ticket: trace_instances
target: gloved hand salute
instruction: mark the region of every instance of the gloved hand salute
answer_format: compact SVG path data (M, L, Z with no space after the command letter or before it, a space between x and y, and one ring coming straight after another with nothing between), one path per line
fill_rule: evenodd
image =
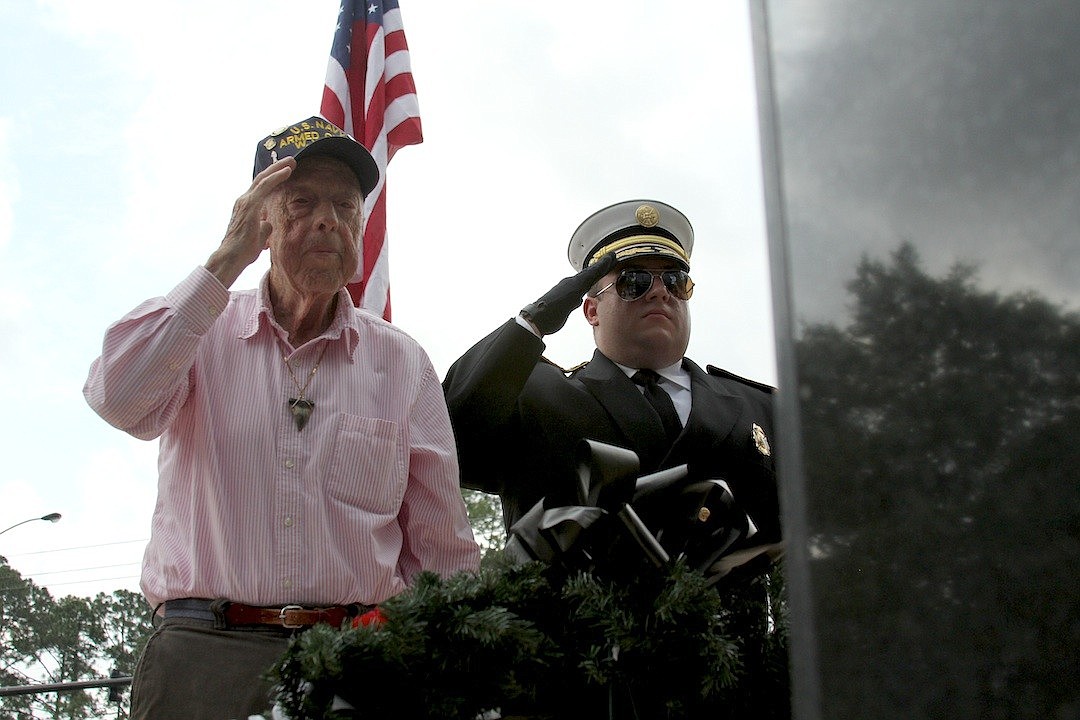
M616 263L615 252L607 254L595 263L572 276L563 279L536 301L525 306L520 313L522 317L532 323L544 335L555 333L564 326L571 312L581 305L582 298L595 283L612 269Z

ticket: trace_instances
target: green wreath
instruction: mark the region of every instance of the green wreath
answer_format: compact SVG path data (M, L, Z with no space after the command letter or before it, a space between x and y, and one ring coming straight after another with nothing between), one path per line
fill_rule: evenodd
M735 707L742 677L745 638L736 639L732 627L743 613L726 601L701 575L676 562L666 573L643 575L634 583L617 585L586 573L560 577L546 564L537 562L519 566L489 565L476 574L460 574L445 580L426 572L409 589L381 605L382 622L344 630L320 625L298 636L272 672L281 709L293 720L327 720L334 718L473 719L484 716L547 718L592 717L619 688L649 688L648 705L664 714L640 717L700 717L706 708Z

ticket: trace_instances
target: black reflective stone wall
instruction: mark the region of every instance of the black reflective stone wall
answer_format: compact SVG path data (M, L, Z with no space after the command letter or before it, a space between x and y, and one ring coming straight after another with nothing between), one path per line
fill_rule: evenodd
M1080 2L996 0L760 0L753 2L766 193L778 322L785 495L793 628L794 709L799 718L1042 718L1062 720L1080 717L1080 152Z

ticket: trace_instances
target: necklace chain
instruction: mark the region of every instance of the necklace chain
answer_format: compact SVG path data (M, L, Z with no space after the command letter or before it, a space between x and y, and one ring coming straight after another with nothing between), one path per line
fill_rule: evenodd
M291 402L292 406L298 404L305 400L305 395L306 391L313 379L329 344L328 342L324 342L323 347L315 363L302 386L297 379L293 369L287 358L287 355L283 352L282 357L293 383L297 389L299 394L297 398Z

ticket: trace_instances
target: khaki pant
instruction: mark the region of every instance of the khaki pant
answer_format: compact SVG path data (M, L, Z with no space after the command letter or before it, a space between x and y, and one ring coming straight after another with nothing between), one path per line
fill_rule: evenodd
M212 621L183 618L163 619L149 639L137 663L132 682L131 720L245 720L252 715L265 715L268 719L273 705L272 683L262 677L284 653L294 631L270 628L214 629Z

